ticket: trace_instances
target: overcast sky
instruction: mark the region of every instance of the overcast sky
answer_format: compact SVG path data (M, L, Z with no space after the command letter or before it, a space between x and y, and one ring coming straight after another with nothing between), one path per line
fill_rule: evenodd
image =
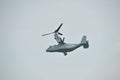
M120 80L120 0L58 0L60 1L54 0L0 0L0 80ZM65 56L59 53L46 53L45 50L51 45L57 44L54 39L53 35L51 35L44 37L41 36L42 34L54 31L62 22L64 24L60 30L65 38L65 42L70 43L80 43L81 39L83 35L87 35L87 37L90 43L90 47L88 49L84 49L81 47Z

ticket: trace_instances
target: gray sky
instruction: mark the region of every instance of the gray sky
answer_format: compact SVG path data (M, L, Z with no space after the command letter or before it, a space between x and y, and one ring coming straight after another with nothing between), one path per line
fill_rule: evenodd
M25 0L1 0L0 3L0 60L0 80L120 80L120 14L120 0L73 0L75 1L69 0L61 0L57 1L53 0ZM41 37L42 34L55 30L60 24L60 23L64 23L60 31L66 36L65 42L72 43L80 43L82 35L87 35L90 43L90 49L83 49L82 47L70 53L66 57L62 54L56 53L45 53L46 48L50 45L57 44L53 37L53 34L45 37Z

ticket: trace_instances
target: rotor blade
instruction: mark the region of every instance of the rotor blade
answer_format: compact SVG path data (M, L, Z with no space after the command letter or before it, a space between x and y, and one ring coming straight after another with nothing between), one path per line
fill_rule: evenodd
M59 35L63 35L63 34L58 32Z
M46 36L47 35L55 33L53 32L45 34L41 35L43 36Z
M57 32L58 32L61 27L63 24L62 22L59 27L57 27L59 28L54 31Z

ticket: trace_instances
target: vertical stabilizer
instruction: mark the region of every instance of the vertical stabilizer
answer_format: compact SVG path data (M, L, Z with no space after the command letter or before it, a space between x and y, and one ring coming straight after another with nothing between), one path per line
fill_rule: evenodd
M81 44L85 44L86 42L86 36L83 36L81 42Z
M81 45L83 45L83 48L88 48L89 46L89 42L88 44L87 37L85 36L83 36L81 41Z

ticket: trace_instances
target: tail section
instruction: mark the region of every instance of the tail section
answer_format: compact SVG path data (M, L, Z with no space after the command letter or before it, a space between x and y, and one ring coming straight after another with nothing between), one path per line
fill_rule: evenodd
M81 45L83 45L83 48L88 48L89 46L89 44L86 36L83 36L81 41Z

